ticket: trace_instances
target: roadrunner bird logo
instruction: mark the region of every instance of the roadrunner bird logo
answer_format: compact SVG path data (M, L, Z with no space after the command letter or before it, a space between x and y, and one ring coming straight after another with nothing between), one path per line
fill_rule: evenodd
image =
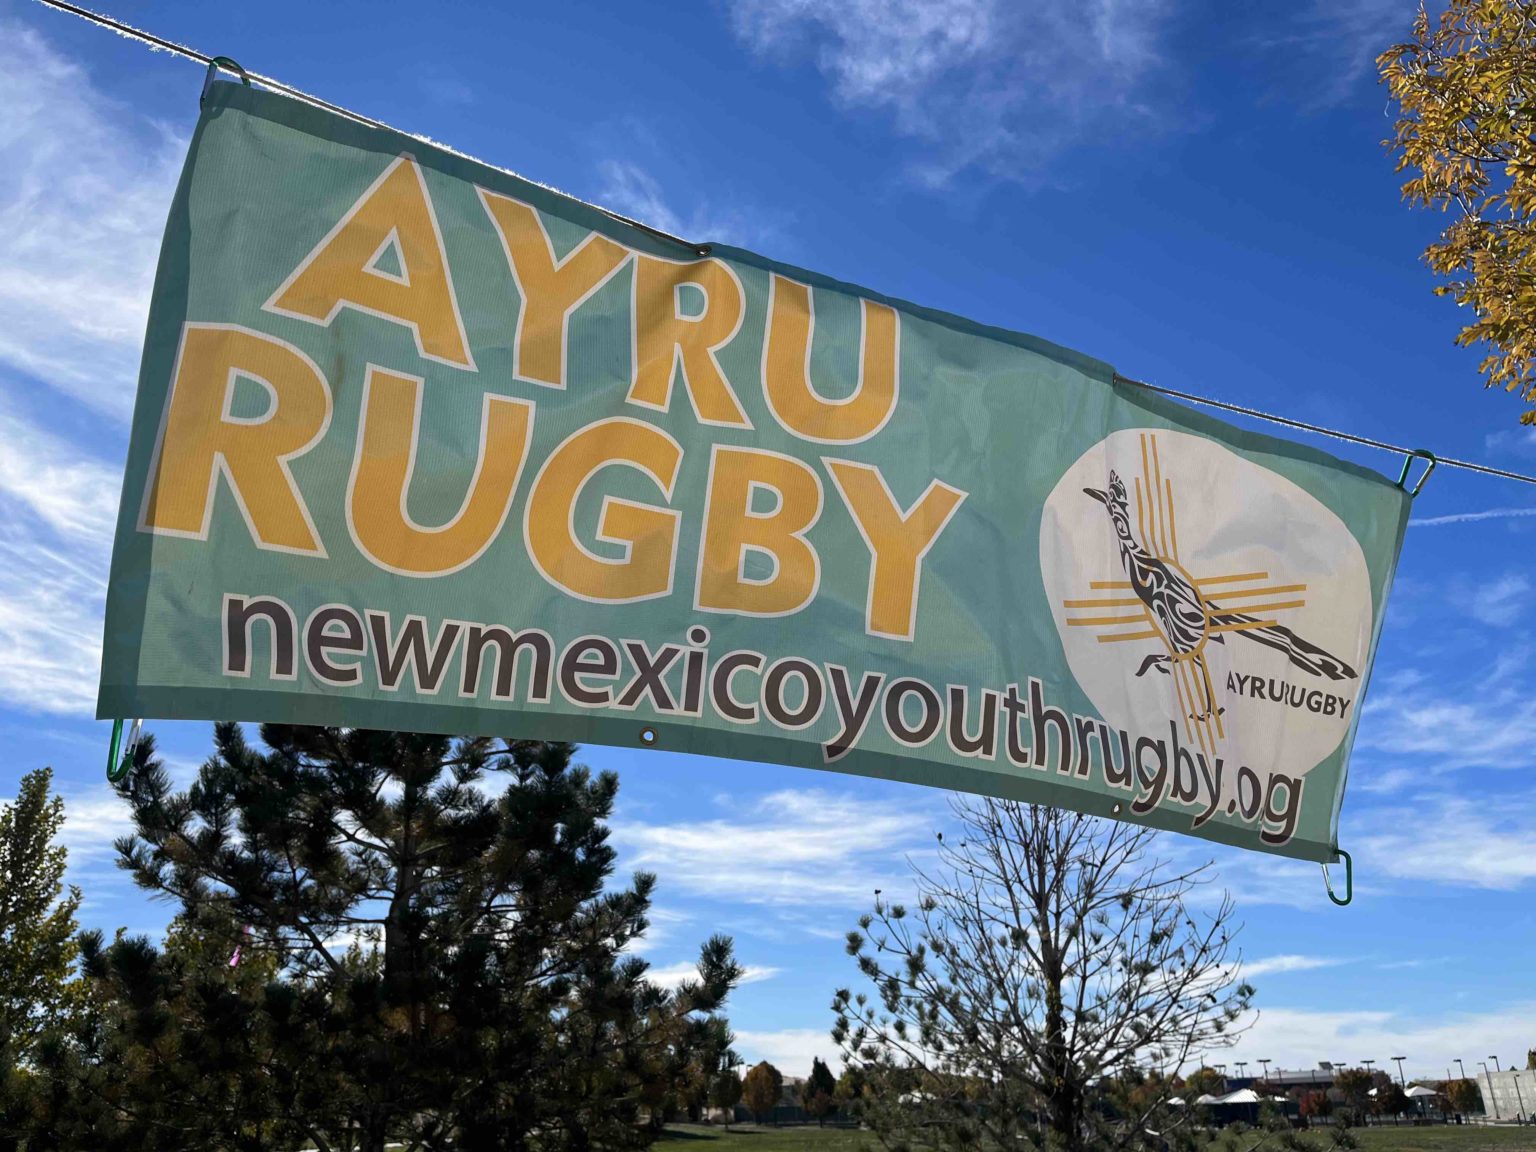
M1356 680L1359 674L1349 664L1280 623L1283 614L1305 607L1308 584L1277 581L1268 571L1220 572L1198 576L1185 569L1180 560L1177 511L1172 477L1164 477L1157 434L1141 433L1142 476L1134 477L1130 493L1120 475L1111 468L1106 489L1082 488L1083 492L1103 507L1116 539L1123 578L1093 580L1089 590L1104 594L1063 600L1067 626L1097 629L1099 644L1146 643L1161 648L1142 657L1136 672L1138 679L1153 670L1171 677L1187 734L1211 752L1225 735L1224 709L1207 660L1209 644L1225 645L1228 633L1284 654L1291 666L1328 681Z

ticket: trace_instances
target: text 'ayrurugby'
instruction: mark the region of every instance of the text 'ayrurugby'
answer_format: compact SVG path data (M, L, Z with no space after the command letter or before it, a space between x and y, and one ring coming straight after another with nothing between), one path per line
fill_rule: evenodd
M728 263L711 257L679 262L640 252L593 231L560 259L538 212L527 203L477 187L478 197L520 296L511 343L515 379L555 391L568 388L569 323L577 307L617 276L629 285L631 374L624 400L638 414L601 418L578 428L540 458L531 459L536 402L484 391L476 462L458 513L443 524L418 524L406 509L412 474L434 465L420 436L425 381L393 366L367 365L344 503L348 534L362 556L382 570L408 577L437 578L466 569L502 534L518 493L525 494L521 531L529 559L546 582L570 597L597 603L630 603L670 596L674 590L683 513L670 505L684 467L682 445L639 413L670 410L680 390L701 425L750 431L752 424L716 356L740 331L747 307L742 282ZM829 481L870 556L865 628L870 635L912 640L923 561L967 495L936 477L915 501L903 508L878 466L839 457L836 449L874 438L890 420L900 397L901 322L893 307L862 299L857 375L851 391L833 398L816 388L809 369L816 308L809 286L771 273L759 383L768 411L787 434L824 447L817 466L764 448L721 443L688 467L708 469L692 604L699 611L767 617L794 615L813 601L821 584L820 557L805 535L822 515ZM178 355L140 510L140 531L207 540L218 476L223 475L258 548L323 558L329 553L289 466L324 439L333 417L332 387L316 361L285 340L238 324L187 322L182 326ZM264 311L323 327L351 308L408 328L421 358L477 374L432 201L417 162L402 155L370 186L266 301ZM588 482L610 467L637 474L649 499L606 498L597 516L595 539L618 546L619 556L600 556L583 543L575 523L576 504ZM267 411L256 417L235 415L233 397L239 380L253 381L267 394ZM772 574L748 573L747 555L767 560Z

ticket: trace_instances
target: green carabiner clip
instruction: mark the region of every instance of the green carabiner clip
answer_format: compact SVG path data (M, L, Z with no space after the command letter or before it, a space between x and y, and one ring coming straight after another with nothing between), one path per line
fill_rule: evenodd
M1328 897L1337 906L1348 906L1353 900L1353 878L1352 857L1348 852L1342 849L1336 849L1337 853L1343 860L1345 864L1345 894L1342 899L1336 894L1333 888L1326 863L1320 865L1323 873Z
M1408 453L1396 484L1399 488L1408 492L1411 499L1420 493L1429 477L1435 469L1437 464L1437 459L1435 455L1427 450L1419 449ZM1408 489L1406 483L1412 463L1414 459L1423 459L1427 462L1427 466L1412 488Z
M199 100L200 106L204 103L218 73L221 68L234 74L238 75L243 85L249 87L251 82L245 70L232 58L225 56L211 58Z
M113 784L119 783L128 773L132 765L141 734L142 719L135 719L130 726L127 742L119 749L124 721L115 718L110 739L106 773L108 781Z

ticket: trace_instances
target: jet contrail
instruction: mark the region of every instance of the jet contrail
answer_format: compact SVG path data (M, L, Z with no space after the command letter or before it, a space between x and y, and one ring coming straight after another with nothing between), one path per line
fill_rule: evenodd
M1434 517L1410 519L1409 527L1436 526L1503 518L1536 517L1536 506L1523 508L1508 508L1446 515Z

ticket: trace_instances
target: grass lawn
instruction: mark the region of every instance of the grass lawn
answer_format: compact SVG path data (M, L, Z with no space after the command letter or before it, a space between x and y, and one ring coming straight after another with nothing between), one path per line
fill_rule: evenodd
M1533 1152L1536 1148L1536 1128L1527 1126L1518 1128L1458 1126L1394 1127L1389 1125L1353 1131L1361 1152Z
M753 1125L733 1125L729 1134L719 1127L684 1125L669 1126L660 1144L668 1152L683 1152L692 1145L702 1152L853 1152L856 1148L879 1152L880 1145L869 1134L850 1129L818 1129L812 1126L760 1127ZM1536 1128L1495 1128L1466 1126L1400 1127L1385 1126L1354 1130L1360 1152L1536 1152Z
M719 1126L709 1126L680 1124L669 1126L658 1146L670 1152L685 1152L690 1147L696 1147L702 1152L852 1152L856 1149L879 1150L880 1146L869 1133L849 1128L818 1128L813 1125L780 1127L733 1124L728 1134Z

